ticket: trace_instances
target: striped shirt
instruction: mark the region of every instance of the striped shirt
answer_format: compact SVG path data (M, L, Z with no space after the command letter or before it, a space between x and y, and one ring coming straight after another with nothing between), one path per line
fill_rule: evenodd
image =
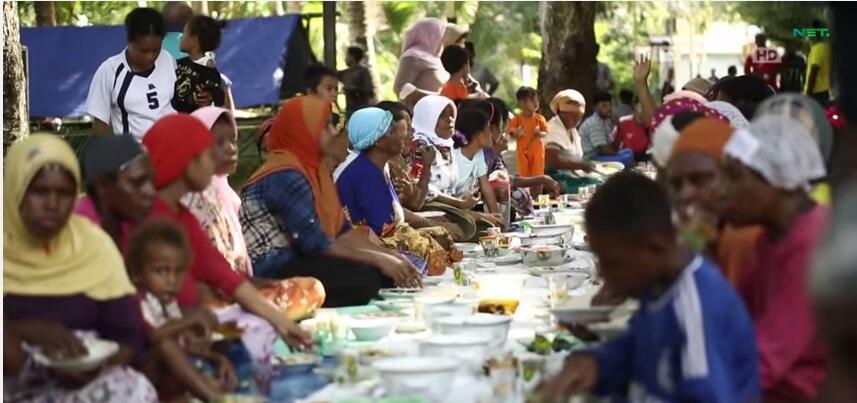
M132 72L125 56L127 49L103 61L93 77L87 100L87 114L108 124L114 134L132 135L136 140L141 141L147 130L162 116L175 112L171 105L176 79L176 62L166 51L162 50L151 70L143 72Z
M297 255L312 256L320 256L331 246L332 242L322 229L316 211L310 186L306 179L299 172L292 170L284 170L269 175L248 187L244 190L239 217L248 253L253 263L254 276L272 278L283 277L277 273L283 265Z
M598 151L598 147L610 145L612 142L611 134L615 126L613 120L601 118L597 113L593 113L590 117L585 120L580 126L578 130L581 140L582 149L585 158L590 160L599 155Z

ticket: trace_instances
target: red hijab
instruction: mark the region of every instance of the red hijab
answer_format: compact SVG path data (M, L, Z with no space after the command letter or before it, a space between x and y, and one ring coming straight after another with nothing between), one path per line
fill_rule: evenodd
M322 161L323 155L321 142L323 133L332 112L332 103L313 97L302 96L290 99L279 110L271 130L267 137L268 155L267 162L250 177L245 184L245 188L274 173L285 170L295 170L302 174L310 185L317 214L322 228L326 234L332 238L338 234L345 221L344 215L336 187L330 170Z

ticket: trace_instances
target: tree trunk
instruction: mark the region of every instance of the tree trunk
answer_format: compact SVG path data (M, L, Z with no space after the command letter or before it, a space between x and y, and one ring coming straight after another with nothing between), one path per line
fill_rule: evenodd
M3 132L4 156L10 144L17 140L25 137L29 134L28 113L26 101L26 80L23 63L20 39L19 22L17 2L8 0L3 0L3 7L4 20L3 27L3 91L4 95L3 110Z
M34 1L33 5L35 12L37 26L57 26L57 18L54 1Z
M282 1L277 0L277 1L270 2L271 10L275 16L281 16L285 14L285 12Z
M597 73L594 26L596 2L564 2L542 1L540 5L541 30L543 41L541 62L539 68L538 87L540 95L542 113L550 117L549 102L557 92L566 89L574 89L582 93L589 104L594 92Z
M366 50L366 64L371 73L376 101L381 95L380 79L377 69L377 60L374 43L374 35L376 28L373 17L371 16L375 14L371 8L376 5L374 1L352 1L346 3L346 10L349 29L349 34L350 46L359 46Z
M287 10L286 8L287 13L295 13L299 14L303 12L302 11L303 6L301 1L287 1Z
M195 14L205 15L209 15L209 9L207 0L201 0L197 1L192 1L191 6Z

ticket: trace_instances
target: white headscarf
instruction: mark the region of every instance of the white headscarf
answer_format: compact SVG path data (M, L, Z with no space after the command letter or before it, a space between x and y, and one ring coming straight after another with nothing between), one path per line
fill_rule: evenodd
M427 95L419 100L414 107L414 114L412 126L415 131L415 136L423 138L433 144L439 146L453 148L454 142L452 138L446 139L439 137L436 133L436 128L438 120L444 109L450 106L455 109L454 103L449 99L443 96L435 95Z
M674 145L680 134L675 128L672 121L674 115L670 115L665 118L655 129L652 135L652 155L656 164L662 168L666 167Z
M795 119L782 116L763 116L753 120L749 128L736 130L724 149L725 153L760 174L774 187L785 190L798 190L809 191L811 187L810 181L822 178L827 174L820 151L805 127Z
M738 129L750 127L750 123L744 116L736 106L724 101L712 101L704 103L705 106L715 110L727 118L733 128Z

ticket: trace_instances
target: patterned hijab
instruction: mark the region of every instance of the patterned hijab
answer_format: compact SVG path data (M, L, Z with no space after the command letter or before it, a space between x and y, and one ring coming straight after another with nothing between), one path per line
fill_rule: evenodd
M303 175L311 187L316 211L322 228L328 236L335 237L344 224L345 220L337 190L333 180L331 170L323 164L322 135L332 114L332 103L317 98L303 96L290 99L281 107L267 140L269 152L267 161L245 182L245 188L274 173L285 170L295 170Z

